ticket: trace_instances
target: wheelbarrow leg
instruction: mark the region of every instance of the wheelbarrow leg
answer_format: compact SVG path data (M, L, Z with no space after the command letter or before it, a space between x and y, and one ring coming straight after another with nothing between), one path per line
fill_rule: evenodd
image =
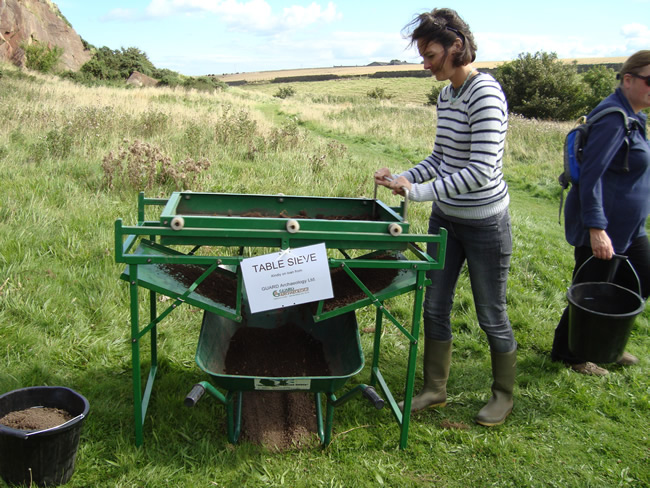
M229 441L233 444L237 444L241 431L241 420L242 404L243 392L239 391L240 392L229 392L226 396L227 401L226 406L227 411L228 437ZM234 400L234 396L237 395L237 405L235 411Z

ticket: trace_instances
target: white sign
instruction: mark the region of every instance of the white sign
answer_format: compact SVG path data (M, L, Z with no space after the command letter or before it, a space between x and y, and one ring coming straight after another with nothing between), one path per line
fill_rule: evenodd
M333 292L325 244L321 243L314 245L292 249L245 259L241 263L243 280L252 314L253 313L332 298Z
M307 378L304 379L300 378L272 379L274 378L254 378L254 390L269 390L282 391L309 390L311 387L311 379Z

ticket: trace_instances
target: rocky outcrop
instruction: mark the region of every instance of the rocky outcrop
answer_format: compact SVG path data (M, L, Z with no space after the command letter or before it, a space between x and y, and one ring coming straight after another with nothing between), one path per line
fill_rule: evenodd
M25 64L25 54L20 45L36 42L44 44L50 47L57 46L64 49L58 69L76 71L91 58L91 52L85 49L80 37L62 15L56 5L49 0L0 0L0 60L8 61L22 68Z
M156 86L158 83L158 81L154 79L137 71L134 71L127 80L126 83L137 87L147 87Z

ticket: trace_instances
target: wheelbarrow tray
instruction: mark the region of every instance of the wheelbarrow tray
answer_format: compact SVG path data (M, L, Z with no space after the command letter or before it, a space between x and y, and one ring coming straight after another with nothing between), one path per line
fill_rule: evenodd
M205 245L277 247L278 232L286 232L288 220L298 221L300 231L292 235L292 239L299 239L302 246L323 242L330 248L349 249L406 249L406 241L393 239L388 230L390 224L398 223L405 234L409 232L409 225L395 210L378 200L363 198L353 198L212 193L173 192L160 214L160 224L164 227L171 227L175 218L183 217L183 228L208 230L203 237L192 236L192 243ZM163 236L161 242L165 244L187 244L188 237L180 230L177 234ZM218 236L208 231L219 229Z
M241 323L210 312L205 311L196 354L196 362L200 368L211 376L215 385L229 391L251 391L255 390L278 391L300 391L332 393L342 387L350 377L358 373L365 366L356 319L356 314L352 312L316 323L311 315L309 306L301 305L253 314L247 314ZM275 328L291 322L322 344L324 357L329 370L329 375L323 376L278 377L233 375L226 372L226 358L231 339L239 327ZM268 354L272 355L275 351L269 350Z

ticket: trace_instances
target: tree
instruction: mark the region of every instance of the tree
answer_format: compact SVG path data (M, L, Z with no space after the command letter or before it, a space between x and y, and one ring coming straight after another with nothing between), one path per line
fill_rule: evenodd
M605 98L615 91L616 83L616 72L612 69L601 65L597 65L590 68L583 76L583 80L589 88L585 96L585 101L587 108L588 113Z
M103 80L109 80L126 79L135 71L137 71L151 77L156 69L145 53L136 47L122 48L119 50L112 50L105 46L96 50L92 58L81 67L81 71L90 74L94 77Z
M506 95L510 111L532 118L563 120L573 119L584 113L587 108L584 94L586 86L578 74L576 64L565 64L558 60L556 53L537 52L533 55L529 53L520 54L518 59L504 64L497 68L496 77L500 83Z

